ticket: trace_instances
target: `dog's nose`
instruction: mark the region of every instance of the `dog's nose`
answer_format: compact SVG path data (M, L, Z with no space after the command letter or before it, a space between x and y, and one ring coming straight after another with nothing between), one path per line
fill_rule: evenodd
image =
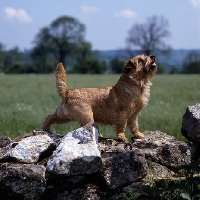
M150 56L151 59L155 59L156 57L153 55Z

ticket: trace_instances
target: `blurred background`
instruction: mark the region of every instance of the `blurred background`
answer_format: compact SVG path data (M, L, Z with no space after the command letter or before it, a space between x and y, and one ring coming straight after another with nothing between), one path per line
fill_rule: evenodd
M159 65L159 69L158 73L200 73L200 0L189 0L163 1L153 0L149 2L142 0L138 1L134 0L108 0L110 1L90 0L63 0L23 1L1 0L0 9L0 71L4 73L50 73L54 71L56 63L63 62L69 73L93 73L97 74L106 73L121 73L123 69L123 64L125 60L138 54L155 54L158 60Z

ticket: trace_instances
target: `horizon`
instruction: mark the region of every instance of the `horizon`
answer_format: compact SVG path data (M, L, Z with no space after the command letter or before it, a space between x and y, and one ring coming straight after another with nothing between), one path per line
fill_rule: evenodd
M86 29L85 34L85 40L91 43L93 50L116 50L125 48L127 46L126 41L128 34L128 32L135 23L141 24L146 22L147 18L153 15L164 16L169 22L169 31L171 36L164 41L168 44L171 45L172 49L182 49L191 50L200 49L200 0L176 0L176 2L152 0L151 2L131 0L118 0L118 4L116 4L115 0L103 1L98 0L94 1L88 0L83 1L79 0L53 0L50 2L46 0L36 2L17 0L19 1L5 0L1 0L0 13L0 26L1 30L0 35L0 42L4 45L7 50L17 46L22 50L33 48L33 40L41 28L49 26L51 22L61 16L67 15L75 18L85 25Z

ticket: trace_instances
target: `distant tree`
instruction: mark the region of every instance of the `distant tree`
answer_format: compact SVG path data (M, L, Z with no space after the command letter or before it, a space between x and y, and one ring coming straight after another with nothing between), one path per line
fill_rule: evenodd
M46 27L40 30L40 31L36 36L34 42L35 46L34 47L31 55L33 60L39 71L46 72L51 72L55 67L55 63L60 62L67 66L66 62L68 57L73 55L77 52L81 42L83 42L84 38L85 26L76 19L68 16L63 16L58 18L51 23L49 27Z
M78 47L76 50L77 51L76 58L76 62L74 63L74 67L73 72L78 73L84 74L89 73L90 68L89 70L91 64L90 61L93 55L92 54L91 48L91 44L87 42L82 42Z
M200 53L195 51L189 51L185 57L183 61L185 63L183 64L188 64L192 62L200 62Z
M200 74L200 53L193 51L191 52L189 52L184 59L184 65L182 71L182 73L187 74Z
M176 66L172 66L172 67L169 73L172 74L179 74L180 72L180 71Z
M77 49L77 53L76 60L77 60L74 64L73 68L73 72L76 73L87 74L85 73L99 74L103 73L106 69L106 65L105 62L103 62L99 61L98 57L91 49L91 44L87 42L82 42Z
M161 63L158 61L157 62L157 66L158 66L157 70L157 74L166 74L167 72L167 68L165 64Z
M192 62L184 66L184 68L182 72L182 73L187 74L200 74L200 62Z
M35 45L32 50L30 56L31 56L33 65L36 72L37 73L45 73L52 72L52 69L56 66L51 66L51 64L53 64L51 57L51 37L49 32L49 28L45 27L40 30L40 31L36 36L34 41L33 42Z
M60 17L51 23L49 30L51 42L52 51L56 57L59 62L65 63L65 58L66 60L67 56L72 55L76 52L76 50L83 41L84 37L85 30L85 26L82 24L76 19L71 17L65 16L61 17Z
M100 61L97 59L93 59L92 61L91 59L91 64L90 71L88 71L92 74L101 74L105 72L107 67L106 66L106 62L104 61Z
M21 73L21 68L22 64L24 67L24 53L20 51L21 50L17 47L15 47L7 51L4 51L3 62L3 71L7 73L8 73L9 70L9 73ZM16 69L14 69L14 66L16 66ZM13 71L13 72L10 71L14 70ZM20 68L19 66L20 64Z
M124 68L123 65L124 67L124 61L120 60L116 57L115 57L112 59L111 60L109 64L110 68L113 73L120 74L123 72Z
M164 41L166 38L170 36L168 19L166 19L162 16L158 16L154 15L154 16L147 18L146 22L142 24L137 24L139 23L134 24L130 30L129 30L127 39L128 49L137 48L139 48L144 54L148 55L152 54L152 51L157 50L166 50L170 49L170 45L169 47Z
M4 67L6 67L10 65L14 62L22 62L24 60L24 56L23 54L18 47L15 47L7 51L5 51L4 56L3 63L4 61Z
M4 47L2 43L0 43L0 72L3 71L3 59L4 55L3 57L4 53Z
M22 74L26 73L26 69L25 65L21 62L12 62L11 65L10 65L5 69L5 73L8 74Z

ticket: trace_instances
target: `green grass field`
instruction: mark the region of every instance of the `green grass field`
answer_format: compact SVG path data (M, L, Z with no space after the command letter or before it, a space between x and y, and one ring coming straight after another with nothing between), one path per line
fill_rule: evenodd
M60 103L61 99L56 92L55 81L54 75L0 75L0 136L8 136L14 138L25 133L29 133L33 130L41 130L42 122L46 115L54 112L56 106ZM139 117L139 121L140 131L150 131L159 130L174 136L180 140L184 140L181 134L182 118L187 106L200 102L200 75L156 75L153 81L153 85L151 88L151 97L148 105L143 110ZM69 74L67 77L67 84L69 88L88 87L100 87L109 86L115 84L119 77L119 75L73 75ZM65 134L69 131L79 127L78 123L69 123L71 124L60 126L52 126L52 131L61 134ZM112 127L107 126L103 127L100 126L100 130L105 137L115 137L115 133ZM127 131L127 136L131 137L131 135Z

